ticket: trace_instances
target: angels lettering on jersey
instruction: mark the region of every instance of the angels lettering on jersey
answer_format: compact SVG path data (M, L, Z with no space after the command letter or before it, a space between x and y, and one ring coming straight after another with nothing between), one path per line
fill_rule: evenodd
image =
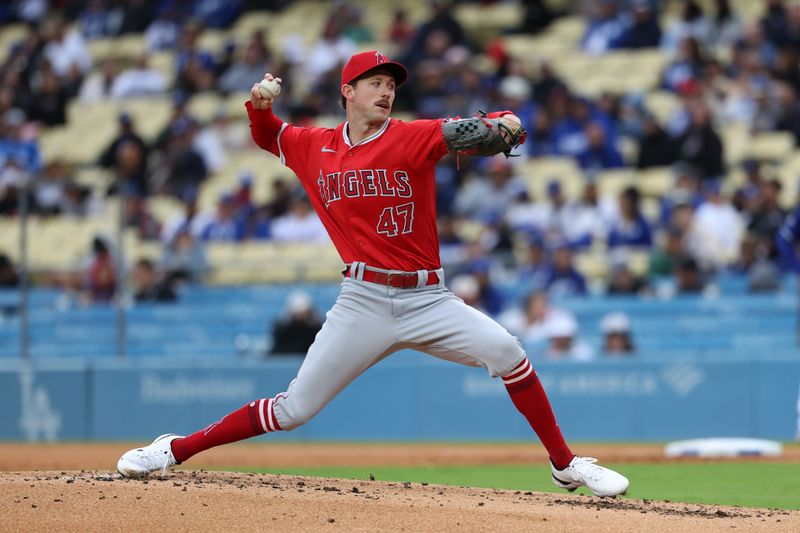
M332 203L343 198L391 197L410 198L413 192L410 182L408 172L399 169L389 172L385 169L371 169L349 170L342 172L325 173L321 168L317 181L321 198L326 208Z

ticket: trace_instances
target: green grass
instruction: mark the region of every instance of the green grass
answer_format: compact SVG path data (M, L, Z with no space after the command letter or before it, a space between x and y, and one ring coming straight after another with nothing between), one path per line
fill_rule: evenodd
M631 482L628 497L672 501L789 509L800 509L800 464L796 463L677 463L608 465L627 476ZM485 466L386 467L347 467L297 468L256 470L262 472L366 480L371 473L380 481L404 481L550 492L563 492L553 487L547 466Z

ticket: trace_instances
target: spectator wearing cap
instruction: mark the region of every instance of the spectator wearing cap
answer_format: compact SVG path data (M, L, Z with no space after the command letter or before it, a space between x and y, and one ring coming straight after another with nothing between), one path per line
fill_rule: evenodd
M314 307L310 295L303 291L294 291L289 295L283 315L273 326L271 332L273 341L271 353L275 355L305 355L313 343L317 333L322 328L322 323Z
M179 47L176 57L176 88L190 94L205 90L211 90L216 82L216 62L214 56L209 52L198 47L198 40L203 28L198 20L191 20L182 27Z
M599 0L595 6L596 12L589 22L580 43L581 50L591 55L601 55L613 49L619 48L628 26L625 16L620 10L620 0Z
M502 295L493 284L491 276L491 270L492 264L490 258L484 255L474 257L468 261L466 268L466 273L472 276L476 280L478 287L478 298L481 308L485 309L486 313L492 316L496 316L501 311L504 306L504 299Z
M631 326L629 317L624 312L613 312L605 315L602 320L600 328L604 338L602 351L604 355L611 357L628 357L634 355L635 349L631 335Z
M774 237L782 225L787 213L779 204L779 200L782 189L781 183L775 179L762 183L758 204L751 213L751 218L747 229L754 235L758 242L757 246L762 247L769 258L775 258L777 254L774 245Z
M673 140L666 133L654 116L650 114L646 114L643 119L642 126L642 133L639 142L639 151L637 157L636 167L642 169L654 167L671 165L675 160L675 152Z
M536 289L540 289L545 286L551 270L551 267L543 239L535 231L527 232L525 242L525 258L521 265L518 267L517 271L520 282L530 286Z
M585 127L586 147L577 154L577 159L578 163L584 171L595 172L622 167L624 163L621 154L615 144L607 139L605 130L601 124L597 122L589 122Z
M547 360L556 361L569 361L584 362L594 359L595 353L591 346L582 341L578 337L579 330L578 323L570 313L558 313L548 321L546 333L549 343L544 355Z
M631 0L626 27L616 44L618 48L629 49L653 48L659 46L661 38L661 29L656 15L650 0Z
M702 179L717 179L723 174L723 147L720 136L715 130L711 122L711 114L707 104L701 100L693 100L690 106L690 124L688 128L677 140L677 149L678 159L694 166L699 170Z
M123 71L114 81L111 91L111 96L115 99L120 100L129 98L155 96L163 94L167 88L167 81L162 73L158 70L149 66L149 55L146 53L142 53L136 59L132 67Z
M698 191L699 181L699 171L692 166L684 163L676 163L673 167L674 184L670 190L660 197L659 201L660 207L659 222L661 226L667 228L674 227L684 230L688 229L694 210L704 202L704 196Z
M180 197L186 189L197 189L206 178L208 174L208 170L202 156L194 149L194 142L197 130L196 123L192 118L183 117L173 123L171 129L171 138L165 155L164 168L166 172L161 186L162 192Z
M678 261L673 273L675 285L675 291L679 294L697 294L702 292L705 288L705 281L704 276L696 260L690 256L685 256Z
M695 258L706 268L719 269L736 261L740 248L740 244L743 234L744 224L740 214L722 197L721 184L717 181L709 181L704 183L704 189L706 202L697 208L687 235L687 248L691 254Z
M313 210L309 199L301 190L297 190L294 194L289 210L286 214L274 220L272 227L273 238L280 242L304 242L324 244L331 243L323 224Z
M145 156L140 145L133 140L126 139L117 145L113 170L113 181L106 190L109 195L123 192L127 195L147 196L149 192L149 186L147 175L142 173L146 167Z
M137 261L131 273L131 278L133 286L134 298L137 303L152 302L173 302L177 300L177 295L172 284L172 280L168 277L160 279L153 263L150 259L142 258Z
M164 50L171 50L176 48L179 40L180 32L180 26L178 22L179 14L177 4L168 2L160 6L156 17L153 21L149 23L145 32L145 40L147 44L147 49L152 52Z
M652 238L650 226L641 211L640 204L640 194L635 187L629 186L619 196L617 215L611 225L607 241L609 248L621 247L640 248L650 248L652 244Z
M207 220L200 231L199 238L203 241L227 241L232 242L241 240L243 235L243 229L242 224L238 217L234 195L230 193L226 193L220 196L215 213L207 218Z
M134 181L142 186L142 191L147 191L147 159L149 155L149 151L148 147L136 130L133 119L129 113L121 113L118 117L117 121L119 128L116 136L106 147L102 152L98 160L99 165L104 168L110 169L117 165L121 145L130 143L137 146L141 154L141 158L132 178Z
M553 124L552 133L558 155L576 157L587 148L587 143L585 127L596 115L588 99L580 97L572 97L567 108L567 115Z
M587 287L585 277L574 267L572 251L568 245L563 242L557 245L553 254L553 262L546 278L545 286L551 296L555 297L568 296L579 296L587 294Z
M23 127L26 122L25 112L18 108L13 108L5 112L2 118L2 130L0 130L0 169L12 163L21 171L32 174L38 173L42 167L42 159L37 140L26 138L23 134Z
M532 157L543 157L557 154L556 142L552 129L552 121L551 116L545 107L541 107L533 116L532 124L526 144L528 155Z
M760 162L756 159L749 158L742 161L741 166L744 173L744 183L740 189L744 202L744 207L747 211L751 211L755 210L760 200L761 188L765 178L762 172Z

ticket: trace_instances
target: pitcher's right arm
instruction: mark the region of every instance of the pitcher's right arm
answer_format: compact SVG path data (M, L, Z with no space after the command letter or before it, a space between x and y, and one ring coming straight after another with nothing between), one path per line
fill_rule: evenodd
M280 158L280 150L278 142L278 138L285 123L274 114L272 108L273 99L265 97L261 94L259 87L259 83L254 83L251 89L250 100L245 104L250 121L251 135L257 146L272 153ZM280 78L275 78L269 73L265 73L264 80L275 80L281 82Z

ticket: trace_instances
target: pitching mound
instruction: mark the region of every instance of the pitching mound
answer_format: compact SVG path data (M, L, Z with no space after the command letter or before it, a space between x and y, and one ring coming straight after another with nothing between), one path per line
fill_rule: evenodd
M12 472L0 473L0 531L152 531L161 530L222 531L488 531L590 531L594 533L626 531L676 532L697 531L800 531L800 512L655 502L621 498L613 500L579 496L431 485L215 472L178 471L162 479L126 480L111 472Z

